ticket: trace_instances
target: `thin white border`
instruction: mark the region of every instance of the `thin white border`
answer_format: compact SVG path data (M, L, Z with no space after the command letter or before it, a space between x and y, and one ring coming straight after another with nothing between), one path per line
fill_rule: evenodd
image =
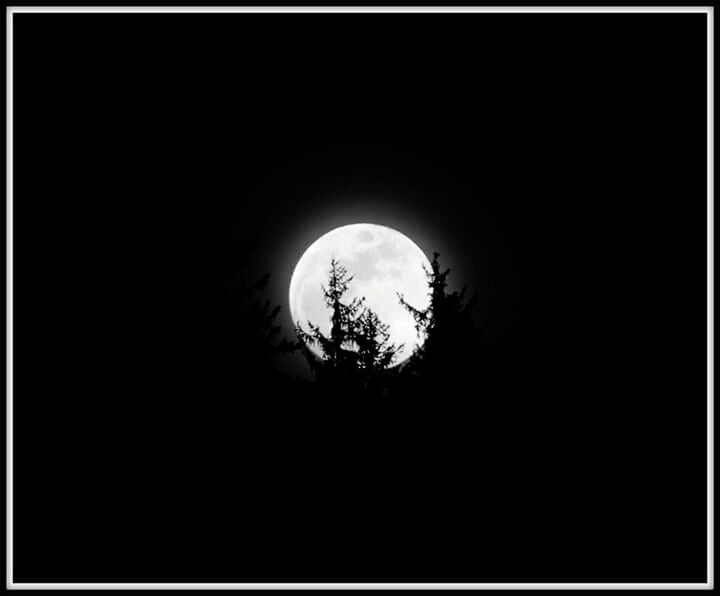
M7 522L6 588L11 589L157 589L217 589L526 589L714 589L714 402L714 170L714 12L712 7L394 7L280 7L7 7L7 16L7 223L7 366L6 434L7 438ZM708 524L707 545L707 583L406 583L80 583L14 583L13 576L13 363L13 123L13 13L101 13L109 13L581 13L707 13L708 52L707 57L707 251L707 384L708 388L707 411L707 517Z
M7 457L6 468L7 496L6 529L7 586L9 590L12 586L13 552L13 430L12 422L13 408L13 302L13 156L12 152L13 140L13 30L11 9L8 9L6 28L7 59L6 76L7 94L6 135L6 182L7 186L6 209L6 286L7 290L6 305L6 355L7 360L6 369L6 425Z
M203 13L207 12L216 13L384 13L552 13L576 13L580 12L597 13L707 13L710 7L697 6L689 7L583 7L476 7L452 6L446 7L364 6L318 6L296 7L290 6L206 7L83 7L9 7L10 12L26 13L30 12L51 13L96 13L100 12L115 13Z
M106 583L84 584L52 584L35 583L31 584L14 584L11 589L70 589L74 590L121 589L166 589L170 590L213 589L221 590L244 589L398 589L440 589L475 590L479 589L500 590L534 589L553 590L575 590L579 589L602 590L610 589L685 590L693 589L702 590L709 589L706 584L666 584L658 583L636 584L608 583L543 584L523 583L399 583L299 583L240 583L234 584L206 583L188 584L176 583L156 584L138 583L114 584Z
M708 249L707 264L707 384L708 389L707 416L707 519L708 526L707 541L707 580L710 587L714 586L714 12L711 7L708 12L707 25L707 179L708 204L707 215L707 245Z

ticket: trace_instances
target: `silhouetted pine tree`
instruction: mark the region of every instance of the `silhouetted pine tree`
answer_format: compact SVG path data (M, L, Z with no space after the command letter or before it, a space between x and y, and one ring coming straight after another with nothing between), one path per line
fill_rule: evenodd
M249 240L219 251L209 260L205 269L208 287L206 328L207 337L203 352L214 371L212 376L217 387L225 393L236 395L243 392L245 402L252 395L259 395L258 391L250 392L244 391L249 385L267 392L274 392L277 385L283 382L284 355L297 349L295 344L282 336L279 318L281 307L271 302L267 295L270 274L266 273L258 277L249 277L247 269L253 257L254 243Z
M390 374L390 367L394 364L398 354L405 346L390 343L390 326L381 322L379 318L375 312L366 308L357 320L356 340L358 347L358 362L364 389L373 392L382 391L382 381Z
M296 346L280 335L281 327L277 320L282 307L278 305L273 306L268 298L263 296L270 278L270 274L264 274L260 279L233 295L231 304L229 308L231 319L235 324L238 335L235 341L242 341L255 347L251 352L254 359L273 370L273 355L294 351Z
M344 266L340 265L336 260L332 258L327 286L322 286L323 295L326 306L332 311L330 333L327 337L318 326L308 321L309 332L304 331L298 324L296 328L298 336L307 343L317 345L323 353L323 359L320 367L312 356L308 353L308 360L312 367L317 371L349 372L357 368L357 351L355 347L355 341L356 320L360 313L364 299L356 298L348 303L342 302L342 297L347 290L350 282L353 278Z
M347 303L342 300L353 277L343 265L332 259L329 274L328 285L322 287L325 304L332 311L330 333L326 336L315 323L308 321L309 332L296 325L297 335L305 342L319 347L324 357L319 361L306 349L307 360L319 377L349 384L361 385L367 388L369 379L374 378L390 367L402 346L396 346L390 343L389 326L381 322L376 313L364 306L364 298L355 298Z
M448 381L454 377L461 376L471 368L476 371L480 335L480 330L473 317L473 311L476 301L475 296L466 301L466 286L459 291L447 291L447 278L451 269L442 270L439 261L439 252L433 255L431 270L424 268L427 276L430 298L430 304L424 309L418 309L407 302L401 294L398 295L400 302L414 318L417 332L424 340L423 345L417 349L407 368L411 374L419 375L429 381Z
M395 361L398 353L403 349L403 345L397 346L390 343L390 328L388 324L382 323L376 313L370 309L366 308L357 320L356 342L358 346L358 364L361 369L371 372L376 372L388 369Z

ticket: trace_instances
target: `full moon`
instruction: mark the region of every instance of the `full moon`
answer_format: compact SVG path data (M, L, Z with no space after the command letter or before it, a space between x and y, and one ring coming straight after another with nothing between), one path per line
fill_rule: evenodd
M321 286L327 286L331 261L334 257L353 277L342 301L347 303L356 297L364 297L366 306L374 311L382 322L389 325L390 342L397 345L404 344L402 351L397 356L395 365L407 360L422 342L417 333L412 315L399 304L398 293L402 294L407 302L416 308L423 309L429 305L430 295L423 266L430 270L430 262L421 249L409 238L395 229L375 224L359 223L336 228L317 239L304 253L294 269L289 288L289 304L293 321L307 331L309 321L318 326L325 335L330 334L331 314L324 301ZM322 357L321 350L310 343L309 347L317 356Z

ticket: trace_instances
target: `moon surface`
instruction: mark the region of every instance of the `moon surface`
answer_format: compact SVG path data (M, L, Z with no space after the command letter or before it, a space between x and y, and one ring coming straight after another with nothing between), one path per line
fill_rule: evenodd
M397 294L401 293L410 304L419 309L427 308L430 300L429 290L423 265L429 270L432 266L423 251L409 238L395 229L370 223L359 223L336 228L317 239L304 253L294 269L289 290L289 301L292 320L308 331L308 320L318 326L325 335L329 334L331 323L331 312L325 304L321 286L327 286L330 264L333 257L354 276L342 299L346 304L356 297L365 297L365 305L376 313L382 322L389 325L390 343L405 346L395 359L395 366L408 359L416 347L422 344L422 339L418 337L411 314L400 305ZM322 352L317 346L308 345L317 356L322 357Z

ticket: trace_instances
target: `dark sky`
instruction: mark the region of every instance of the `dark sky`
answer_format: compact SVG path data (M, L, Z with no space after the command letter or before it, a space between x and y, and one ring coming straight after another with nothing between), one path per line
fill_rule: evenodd
M508 394L528 426L533 418L566 441L564 451L583 450L598 467L587 473L584 486L627 485L633 508L622 513L630 521L645 502L662 494L660 507L678 513L662 527L645 517L640 525L648 540L625 545L648 553L635 569L623 558L614 579L653 578L660 554L646 550L664 535L685 546L688 563L666 550L668 578L692 579L704 571L704 478L706 283L705 14L663 15L15 15L15 292L16 432L29 468L58 471L41 457L50 448L66 455L85 453L88 440L103 441L102 419L117 437L140 435L149 450L167 409L183 403L182 422L207 409L198 389L212 373L202 310L229 266L248 282L270 272L269 297L281 307L286 334L290 331L286 292L293 266L310 242L337 225L365 221L396 227L451 268L451 284L477 291ZM97 462L83 460L72 470L84 482Z

